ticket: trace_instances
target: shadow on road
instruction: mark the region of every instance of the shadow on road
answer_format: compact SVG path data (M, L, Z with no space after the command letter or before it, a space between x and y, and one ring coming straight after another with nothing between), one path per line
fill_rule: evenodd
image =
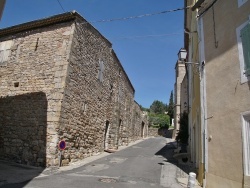
M173 142L166 143L166 145L158 151L155 154L155 155L164 157L165 158L162 163L158 163L161 165L163 165L165 161L166 162L171 163L176 166L180 169L187 174L189 174L189 172L195 172L195 169L191 163L178 163L178 160L177 160L173 157L174 153L174 149L176 149L175 145L176 143L175 141L171 141Z

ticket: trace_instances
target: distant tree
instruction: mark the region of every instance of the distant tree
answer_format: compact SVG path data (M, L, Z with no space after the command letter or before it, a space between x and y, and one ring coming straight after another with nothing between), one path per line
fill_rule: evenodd
M169 116L165 114L161 114L149 113L149 125L152 126L160 128L169 128L170 124L170 120Z
M164 114L166 108L164 103L160 101L157 100L153 101L153 102L150 107L150 112L153 113L160 114Z
M173 91L171 91L169 102L169 104L167 106L167 110L168 114L170 117L170 119L173 119L174 115L174 102L173 95Z

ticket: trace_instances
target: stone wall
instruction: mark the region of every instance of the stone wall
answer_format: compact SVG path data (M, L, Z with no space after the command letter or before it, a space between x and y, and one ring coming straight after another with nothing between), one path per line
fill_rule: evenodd
M133 122L133 115L135 106L133 100L134 94L134 90L124 70L114 52L110 43L96 30L91 26L87 24L82 24L81 20L78 20L75 26L74 34L72 40L72 47L69 60L69 64L66 81L65 93L62 105L62 111L60 119L60 125L59 138L66 141L69 146L64 152L64 163L84 158L103 151L105 149L116 149L121 145L126 145L132 140L137 139L140 131L137 122ZM141 111L137 109L138 116L141 116Z
M10 129L14 136L19 137L17 141L12 140L5 134L1 134L0 138L2 147L0 157L6 158L8 154L11 160L34 165L45 165L46 161L41 161L41 158L35 157L40 155L38 149L31 149L36 145L32 144L35 136L34 133L38 133L39 126L46 127L46 141L46 146L43 144L46 148L47 162L58 157L56 149L58 142L57 134L58 126L58 121L60 114L60 107L64 90L64 84L66 76L67 64L66 59L68 55L70 36L68 35L71 31L71 23L67 22L18 33L10 36L0 37L1 42L8 41L12 41L9 57L7 61L0 63L0 82L1 112L0 116L1 120L0 129L6 131ZM35 130L31 137L19 136L25 134L30 130ZM39 109L46 106L39 106L41 99L47 104L45 109ZM43 93L43 99L39 98L37 93ZM11 147L13 151L17 149L16 153L8 153ZM22 157L26 151L30 151L27 157ZM46 119L41 120L40 116L44 116L46 113ZM6 113L11 120L6 121ZM13 142L19 142L16 146ZM7 105L6 101L11 101ZM30 149L26 150L27 146Z
M152 128L148 128L148 136L152 136L155 137L159 136L158 132L158 128L154 128L150 127Z
M143 114L139 106L134 100L134 89L127 75L113 50L111 45L97 30L80 18L76 18L76 20L34 29L14 34L10 36L0 37L0 41L12 41L9 59L5 62L0 64L0 144L0 158L8 159L22 163L39 166L58 165L58 143L61 139L66 141L66 148L63 152L63 165L101 152L105 149L116 149L121 145L126 145L130 142L147 136L147 115Z
M21 95L1 97L0 101L0 156L1 158L13 160L20 163L37 166L45 166L46 160L46 148L47 142L46 138L47 130L47 101L45 93L41 92L34 92Z

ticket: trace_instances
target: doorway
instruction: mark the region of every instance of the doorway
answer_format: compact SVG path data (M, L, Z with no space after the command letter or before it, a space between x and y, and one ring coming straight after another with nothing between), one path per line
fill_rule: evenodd
M141 127L141 137L144 138L144 130L145 124L146 123L142 122Z
M109 135L109 121L106 121L105 129L104 136L104 150L108 149L108 145Z

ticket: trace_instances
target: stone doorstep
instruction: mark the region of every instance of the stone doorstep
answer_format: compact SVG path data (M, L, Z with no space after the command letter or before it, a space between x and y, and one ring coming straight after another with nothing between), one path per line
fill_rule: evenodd
M186 188L188 183L188 178L177 178L177 182L182 186ZM201 188L201 186L200 186L198 181L196 180L195 184L195 188Z

